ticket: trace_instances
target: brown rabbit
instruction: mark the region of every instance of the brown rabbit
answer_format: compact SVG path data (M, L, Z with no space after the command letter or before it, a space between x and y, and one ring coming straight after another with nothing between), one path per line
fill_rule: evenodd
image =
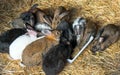
M27 46L23 52L22 57L22 63L26 66L32 66L41 65L42 55L42 53L46 52L48 49L58 43L54 40L50 40L44 37L40 39L35 41Z
M109 24L101 28L98 32L93 45L91 49L92 52L95 53L98 51L103 51L107 48L112 44L114 43L119 39L120 35L120 27L113 24Z

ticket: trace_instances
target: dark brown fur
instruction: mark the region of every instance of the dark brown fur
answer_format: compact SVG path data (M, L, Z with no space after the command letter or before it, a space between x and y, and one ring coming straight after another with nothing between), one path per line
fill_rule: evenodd
M94 53L98 51L103 51L107 48L112 44L116 42L119 38L120 37L120 33L119 26L117 26L113 24L109 24L103 27L99 30L93 45L91 51Z
M83 47L87 42L89 40L90 36L94 36L95 37L97 30L97 25L93 22L89 20L89 21L86 22L86 26L85 29L81 35L82 35L79 43L80 43L79 46L79 48Z

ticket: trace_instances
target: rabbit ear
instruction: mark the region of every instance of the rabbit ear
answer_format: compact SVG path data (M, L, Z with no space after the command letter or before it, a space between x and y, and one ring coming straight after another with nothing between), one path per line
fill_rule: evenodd
M52 24L52 20L51 16L45 15L43 19L45 20L43 21L49 25L50 25Z
M68 12L64 7L60 6L59 8L55 10L54 17L52 21L52 28L54 28L55 29L62 19L66 17L64 16L67 16L69 14L69 10Z
M69 11L65 11L67 12L64 12L59 15L59 19L61 19L68 15L69 13Z

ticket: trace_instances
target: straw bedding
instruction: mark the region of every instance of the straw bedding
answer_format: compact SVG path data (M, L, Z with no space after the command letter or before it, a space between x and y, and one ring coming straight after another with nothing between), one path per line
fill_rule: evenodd
M0 33L12 28L9 23L11 21L17 17L20 16L18 15L24 11L27 11L30 7L32 5L35 3L37 3L39 4L39 8L43 9L48 8L56 9L58 6L63 6L67 8L68 9L73 8L75 9L71 18L72 22L77 16L81 16L90 19L95 22L100 26L103 26L107 24L112 23L119 25L120 25L120 0L0 0ZM71 64L67 64L67 65L64 69L60 74L61 75L120 75L120 41L119 41L112 45L103 52L101 53L97 53L97 55L92 55L92 53L90 51L90 46L83 52L75 62ZM8 54L4 54L0 53L0 75L45 75L43 71L42 70L41 66L29 67L27 67L23 68L19 66L19 61L15 61L11 60L8 58Z

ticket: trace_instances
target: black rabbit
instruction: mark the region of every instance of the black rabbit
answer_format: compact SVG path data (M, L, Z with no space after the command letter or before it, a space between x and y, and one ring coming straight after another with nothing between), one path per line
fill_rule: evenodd
M76 39L76 37L74 36L69 28L65 29L62 29L62 32L60 38L59 44L58 44L55 46L49 49L47 53L43 54L43 59L42 57L43 61L42 65L43 71L44 71L46 75L56 75L60 72L62 71L65 66L67 62L67 59L70 58L74 48L75 48L76 44L77 44ZM63 26L67 26L67 22L66 25ZM62 26L61 28L63 28Z

